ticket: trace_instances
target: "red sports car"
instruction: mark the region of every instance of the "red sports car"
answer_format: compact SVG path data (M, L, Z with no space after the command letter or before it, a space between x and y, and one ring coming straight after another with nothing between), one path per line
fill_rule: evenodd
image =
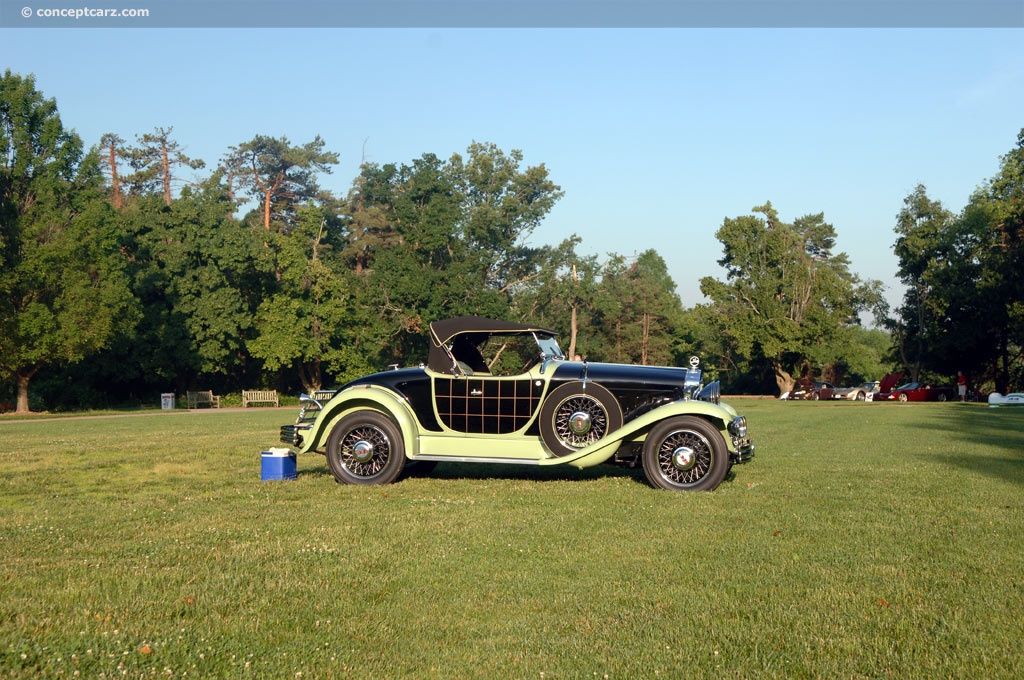
M915 401L938 401L942 402L952 399L955 395L955 389L948 387L935 387L927 383L917 382L910 382L888 392L881 392L874 396L874 401L898 401L902 402Z

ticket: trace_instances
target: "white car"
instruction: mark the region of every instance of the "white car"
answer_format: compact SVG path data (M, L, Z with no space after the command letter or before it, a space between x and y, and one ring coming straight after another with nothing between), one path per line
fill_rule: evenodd
M1020 405L1024 406L1024 393L1010 393L1005 396L997 392L989 394L988 399L989 407L993 408L1006 405Z
M866 401L870 395L877 393L879 383L875 381L863 383L857 386L840 388L835 389L832 399L840 399L860 401Z

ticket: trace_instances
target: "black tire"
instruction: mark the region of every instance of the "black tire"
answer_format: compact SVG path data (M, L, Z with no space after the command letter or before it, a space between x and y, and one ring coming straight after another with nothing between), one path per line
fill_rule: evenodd
M712 490L718 487L728 473L730 466L728 451L723 435L705 419L692 416L678 416L662 422L655 426L647 436L643 445L642 462L646 478L653 487L673 491L691 491Z
M621 427L623 423L622 409L615 397L605 388L595 383L578 381L564 384L553 390L546 398L540 413L540 432L545 445L556 456L568 455L594 443Z
M908 402L908 397L906 393L902 392L898 395L898 400L901 402Z
M947 401L947 395L943 393L941 393L937 395L937 401L942 402L943 402Z
M865 392L861 391L858 391L855 396L856 401L864 401L866 400L866 396Z
M402 433L396 424L388 417L377 411L365 410L352 413L341 419L331 432L327 441L327 461L332 474L339 483L362 485L388 484L396 480L403 470L406 463Z

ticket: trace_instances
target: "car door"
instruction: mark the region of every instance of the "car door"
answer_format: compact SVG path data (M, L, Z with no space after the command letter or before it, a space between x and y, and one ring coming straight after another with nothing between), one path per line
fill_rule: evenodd
M435 375L433 379L434 403L439 422L447 429L461 433L498 435L509 434L525 428L538 410L543 392L543 381L523 376L502 377L496 376L459 376Z

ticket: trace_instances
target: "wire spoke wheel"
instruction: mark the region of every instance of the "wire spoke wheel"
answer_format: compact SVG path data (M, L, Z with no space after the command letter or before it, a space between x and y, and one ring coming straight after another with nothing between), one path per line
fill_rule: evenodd
M608 431L608 413L600 401L588 395L577 395L569 398L562 402L556 410L554 426L559 439L570 447L580 449L602 438Z
M710 469L713 457L710 443L703 436L688 430L681 430L669 434L660 444L658 451L658 466L661 473L671 483L679 485L692 485L707 474Z
M404 446L400 431L392 421L382 414L374 411L361 411L346 416L333 429L327 443L327 457L329 466L337 481L350 484L385 484L394 481L405 466Z
M379 474L384 468L391 454L391 445L386 434L377 427L368 425L356 428L346 433L340 445L340 459L343 466L354 475L361 477L369 478Z
M722 434L702 418L682 416L662 422L652 430L645 441L643 451L643 467L648 481L655 487L670 490L709 490L717 488L729 470L728 453Z
M572 382L559 386L546 399L541 411L540 430L545 444L557 456L567 455L597 442L622 425L622 412L617 400L606 388L593 383Z

